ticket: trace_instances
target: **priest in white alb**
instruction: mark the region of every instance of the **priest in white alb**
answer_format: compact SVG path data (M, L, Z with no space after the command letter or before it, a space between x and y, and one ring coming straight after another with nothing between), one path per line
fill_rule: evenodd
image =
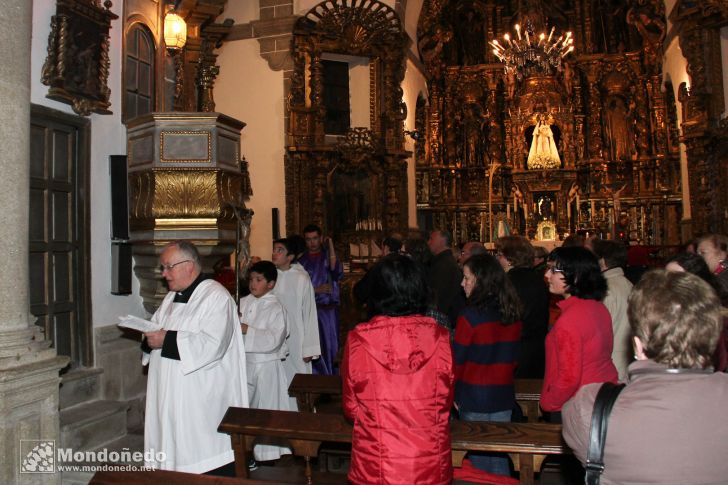
M248 407L244 346L235 304L230 294L222 285L202 275L199 254L192 243L181 241L171 243L164 248L160 258L160 268L170 290L151 320L161 326L161 330L145 333L143 364L149 364L146 404L145 429L145 460L153 454L156 460L144 462L147 467L185 472L234 476L234 456L229 435L217 432L218 425L229 406Z

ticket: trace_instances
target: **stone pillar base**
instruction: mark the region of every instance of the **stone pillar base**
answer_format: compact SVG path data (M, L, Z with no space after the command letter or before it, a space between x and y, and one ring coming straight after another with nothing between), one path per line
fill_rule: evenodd
M36 443L24 442L21 450L21 440L54 441L58 446L60 436L59 429L58 408L59 382L59 370L68 364L70 358L63 356L51 358L6 368L0 368L0 414L3 418L1 427L2 433L0 440L0 456L4 457L0 464L0 484L60 484L60 473L20 473L25 456L20 455L32 449Z

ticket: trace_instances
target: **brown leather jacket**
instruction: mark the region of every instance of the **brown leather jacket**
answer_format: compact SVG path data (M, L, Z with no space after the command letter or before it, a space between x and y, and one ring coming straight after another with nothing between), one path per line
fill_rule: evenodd
M649 360L630 363L628 384L618 398L610 416L605 447L605 470L601 479L602 485L625 484L725 484L728 480L728 422L725 411L728 404L728 373L667 373L666 367ZM563 408L563 436L583 465L586 460L593 403L601 384L591 384L583 387Z

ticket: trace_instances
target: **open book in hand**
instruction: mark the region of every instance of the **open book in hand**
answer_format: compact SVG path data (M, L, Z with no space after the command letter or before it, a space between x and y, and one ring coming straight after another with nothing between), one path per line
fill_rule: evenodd
M131 315L125 316L119 316L120 323L116 324L121 327L133 329L139 331L143 333L156 331L162 329L161 325L151 321L147 320Z

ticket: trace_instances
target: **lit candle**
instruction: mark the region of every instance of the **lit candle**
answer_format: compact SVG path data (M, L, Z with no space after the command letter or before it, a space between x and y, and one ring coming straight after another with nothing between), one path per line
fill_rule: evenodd
M548 37L547 42L548 44L551 41L553 34L555 30L555 26L554 28L553 26Z
M516 24L515 27L517 34L518 40L521 40L520 25L518 24Z

